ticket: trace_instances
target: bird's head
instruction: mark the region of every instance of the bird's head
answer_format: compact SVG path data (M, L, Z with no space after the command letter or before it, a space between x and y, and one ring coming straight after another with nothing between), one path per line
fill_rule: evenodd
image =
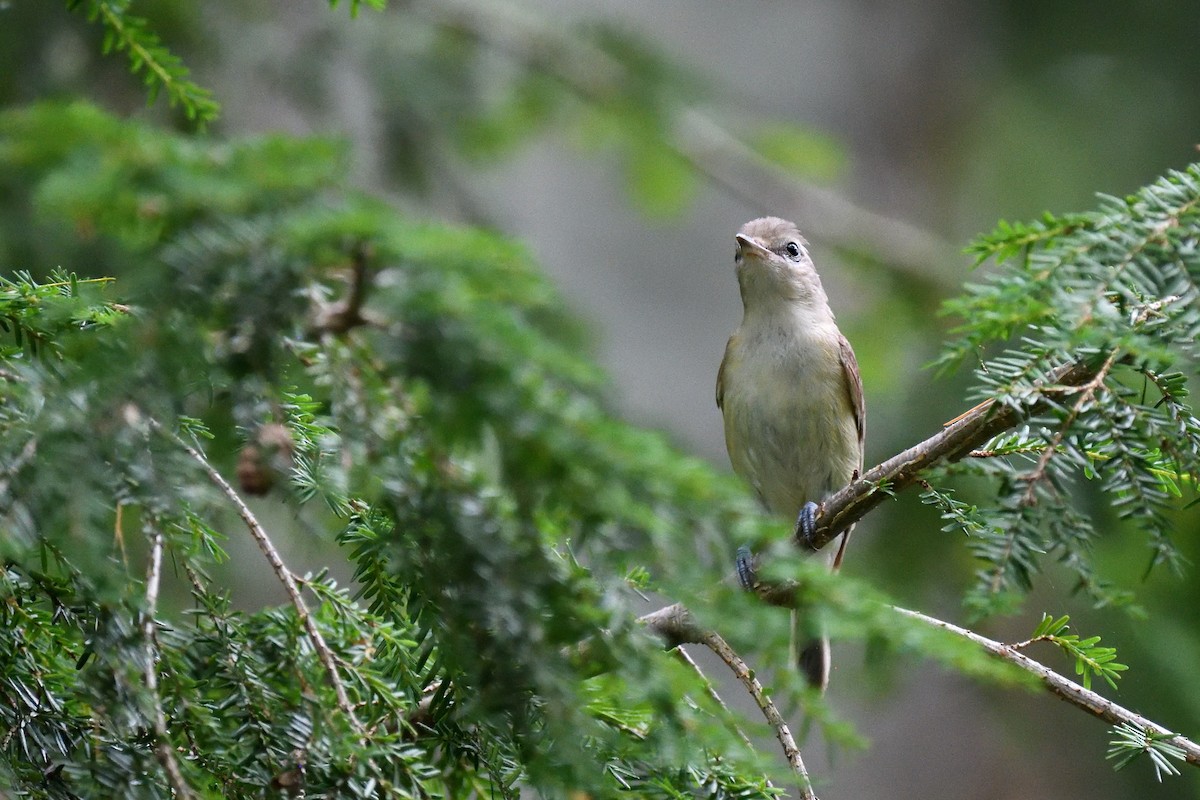
M805 304L827 304L827 299L807 249L807 243L794 223L775 217L766 217L753 220L745 224L736 235L735 266L744 304L749 308L753 304L781 301Z

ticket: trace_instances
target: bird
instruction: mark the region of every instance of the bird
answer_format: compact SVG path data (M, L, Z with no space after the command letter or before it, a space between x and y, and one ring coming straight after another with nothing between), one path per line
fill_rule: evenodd
M775 217L764 217L747 222L736 235L735 269L743 307L742 320L728 341L717 376L716 401L722 413L727 450L734 472L748 483L766 512L796 521L797 532L806 541L814 531L817 502L862 474L865 430L865 409L862 380L854 351L838 327L805 240L794 223ZM800 644L797 662L809 685L823 691L828 683L831 663L828 639L822 636ZM823 557L834 571L840 566L850 532L844 532L836 550L831 543ZM739 561L739 575L748 568Z

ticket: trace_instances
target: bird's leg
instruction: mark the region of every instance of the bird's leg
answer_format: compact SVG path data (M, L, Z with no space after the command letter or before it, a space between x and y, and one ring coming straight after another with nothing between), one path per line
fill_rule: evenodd
M816 530L816 513L819 507L815 502L809 501L800 510L793 534L796 541L801 542L811 550L818 550L811 544Z
M793 533L794 539L813 551L818 550L811 544L816 531L816 514L819 508L815 502L809 501L800 509ZM738 547L735 561L736 573L740 584L744 590L754 590L758 584L754 555L747 544Z
M737 550L735 561L736 573L740 584L744 590L753 591L758 583L753 553L748 545L740 545Z

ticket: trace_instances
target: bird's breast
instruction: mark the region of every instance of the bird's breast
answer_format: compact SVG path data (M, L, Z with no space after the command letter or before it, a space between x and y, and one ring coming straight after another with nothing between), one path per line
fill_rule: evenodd
M831 320L828 326L803 326L786 319L771 324L743 325L731 340L723 375L723 411L727 447L735 471L750 483L766 507L774 513L793 517L806 501L821 501L828 492L848 481L860 462L853 410L850 405L838 344L840 335Z

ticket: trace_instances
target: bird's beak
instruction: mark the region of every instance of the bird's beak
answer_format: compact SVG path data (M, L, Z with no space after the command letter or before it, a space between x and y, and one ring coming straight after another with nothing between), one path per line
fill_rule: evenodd
M739 255L742 257L751 256L763 260L767 260L772 253L755 240L740 233L735 236L738 245Z

